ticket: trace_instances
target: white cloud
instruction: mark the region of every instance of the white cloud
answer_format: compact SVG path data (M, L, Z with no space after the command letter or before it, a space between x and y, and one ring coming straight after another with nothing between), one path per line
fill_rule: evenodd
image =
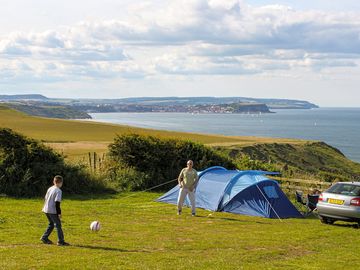
M78 80L84 78L111 78L140 79L164 74L185 75L247 75L299 69L305 69L317 72L330 68L347 67L357 67L360 57L360 14L352 12L299 11L283 5L271 5L254 8L243 1L231 0L171 0L161 7L150 2L132 5L130 11L137 12L130 19L124 20L117 19L85 21L73 26L39 32L22 33L18 32L9 34L0 39L0 65L4 67L1 74L0 82L15 80ZM25 69L19 63L27 64Z

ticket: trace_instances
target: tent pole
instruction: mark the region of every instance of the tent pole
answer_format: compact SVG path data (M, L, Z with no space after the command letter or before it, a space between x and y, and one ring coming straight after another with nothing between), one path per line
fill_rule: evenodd
M280 221L283 222L283 221L277 213L269 201L263 193L259 187L257 183L256 185L257 187L260 192L270 206L271 208L274 212Z

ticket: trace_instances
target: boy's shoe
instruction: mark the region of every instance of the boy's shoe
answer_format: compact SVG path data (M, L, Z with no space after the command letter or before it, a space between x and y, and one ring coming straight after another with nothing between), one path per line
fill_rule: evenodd
M181 215L182 211L177 211L177 215Z
M70 244L66 242L58 242L57 245L60 246L70 246Z
M197 215L194 213L192 213L192 216L195 217Z
M45 239L41 238L40 240L45 244L53 244L53 242L51 240L47 239Z

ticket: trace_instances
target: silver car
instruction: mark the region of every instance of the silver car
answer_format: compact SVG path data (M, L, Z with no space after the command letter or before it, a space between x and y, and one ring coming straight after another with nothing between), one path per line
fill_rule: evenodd
M338 220L353 222L357 222L360 227L360 182L340 182L335 184L328 189L319 196L319 200L317 204L317 208L320 219L322 223L328 224L332 224Z

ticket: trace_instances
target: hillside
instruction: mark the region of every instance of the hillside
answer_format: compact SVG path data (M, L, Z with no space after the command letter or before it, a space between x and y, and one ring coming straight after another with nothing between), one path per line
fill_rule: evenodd
M90 113L122 112L158 112L181 113L252 113L256 114L263 113L272 113L269 109L266 104L252 103L241 103L219 104L207 104L185 105L181 104L171 105L164 105L156 104L152 105L148 104L116 104L112 105L108 104L98 104L94 103L90 105L78 105L71 107L78 110Z
M122 108L126 108L126 106L150 106L151 108L162 107L181 106L212 105L242 103L264 104L271 109L309 109L318 108L319 106L308 101L301 100L283 99L260 98L238 97L138 97L130 98L108 99L64 99L50 98L40 95L35 94L33 95L0 95L0 100L10 101L29 100L44 102L55 103L59 105L68 105L80 108L88 107L88 108L94 110L99 105L104 112L108 109L119 111L116 107Z
M267 105L263 104L253 103L231 103L233 104L224 105L232 108L229 110L233 113L253 113L251 112L258 113L271 113Z
M144 135L150 135L162 138L168 138L187 139L209 145L227 153L234 159L239 158L246 154L252 159L273 164L288 177L314 178L321 180L332 181L338 179L358 179L360 175L360 164L350 161L338 150L322 142L313 142L291 139L283 139L248 137L236 137L177 132L155 130L116 125L82 121L41 118L27 115L4 106L0 106L0 127L7 127L33 138L44 141L50 146L76 160L84 159L91 152L106 153L108 144L113 141L116 134L123 134L136 133Z
M85 112L80 111L68 106L40 105L35 105L16 103L8 103L7 106L30 115L44 117L52 118L67 119L91 119L91 116Z
M249 156L251 159L273 164L275 164L284 175L290 177L301 177L314 178L330 182L342 180L344 181L355 180L360 180L360 164L347 159L339 150L323 142L308 142L304 144L280 144L276 143L258 144L243 146L236 145L223 147L219 146L215 148L224 151L233 159L240 158L245 155Z
M155 136L165 138L178 138L187 139L206 144L212 144L221 145L226 144L249 145L256 143L266 143L270 142L287 143L303 143L304 141L292 139L282 139L262 138L247 136L249 137L236 137L190 133L146 129L120 125L116 125L92 122L73 120L52 119L30 116L10 108L4 105L0 105L0 127L7 127L12 129L25 135L45 142L52 147L69 156L77 158L81 158L90 151L95 151L101 154L107 150L107 145L112 142L116 134L135 133Z
M318 108L318 105L302 100L280 99L248 98L250 97L141 97L137 98L110 99L104 100L92 100L93 102L110 104L117 103L140 104L163 105L172 106L180 104L183 105L216 104L242 103L259 103L266 104L270 108L275 108L279 109L283 108L292 109L307 109ZM82 102L90 102L90 100L79 100Z
M38 94L29 94L27 95L0 95L0 100L6 101L13 100L42 100L40 101L48 100L48 98L42 95Z
M277 142L302 143L302 140L290 139L278 139L262 138L247 136L242 137L230 136L213 135L157 130L133 127L123 125L119 125L75 120L51 119L31 116L15 110L0 104L0 127L7 127L33 138L47 142L77 142L81 141L92 142L111 142L117 134L130 133L136 133L156 136L170 138L178 138L187 139L207 144L212 143L218 144L225 143L234 143L247 144L273 141Z

